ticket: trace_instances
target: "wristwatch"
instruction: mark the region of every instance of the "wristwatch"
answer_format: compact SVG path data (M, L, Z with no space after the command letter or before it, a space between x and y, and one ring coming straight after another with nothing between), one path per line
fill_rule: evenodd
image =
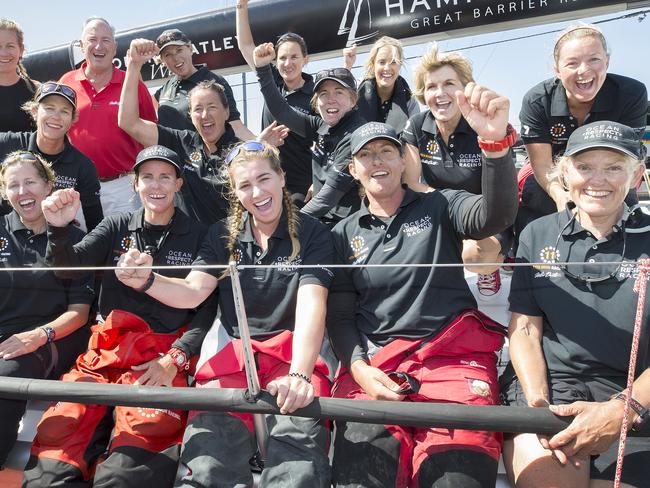
M501 140L497 141L487 140L477 137L479 146L482 149L488 152L498 152L513 146L517 140L517 132L511 124L508 124L505 138Z
M178 348L171 348L168 352L172 359L175 365L179 371L188 370L189 368L189 361L186 353Z

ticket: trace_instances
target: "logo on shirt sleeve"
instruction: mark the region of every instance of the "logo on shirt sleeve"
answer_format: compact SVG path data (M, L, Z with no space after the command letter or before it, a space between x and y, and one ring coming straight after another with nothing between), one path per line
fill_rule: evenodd
M8 262L8 258L11 256L11 252L9 252L9 240L4 237L0 237L0 262Z
M8 239L4 238L5 237L0 237L0 252L1 252L5 251L8 247L9 243Z

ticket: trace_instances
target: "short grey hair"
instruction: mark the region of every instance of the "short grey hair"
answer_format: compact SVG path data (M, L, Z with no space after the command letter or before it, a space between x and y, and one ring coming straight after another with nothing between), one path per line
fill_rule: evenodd
M94 21L100 22L108 26L112 34L113 39L115 39L116 30L115 30L114 26L110 23L104 18L99 16L93 16L89 17L84 21L82 31L82 36L88 24Z

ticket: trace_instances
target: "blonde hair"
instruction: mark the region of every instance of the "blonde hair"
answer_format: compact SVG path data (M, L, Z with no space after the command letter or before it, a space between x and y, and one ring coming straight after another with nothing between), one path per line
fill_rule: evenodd
M236 261L235 255L237 239L240 232L245 209L237 197L231 170L234 166L261 159L268 160L270 168L281 176L283 172L281 167L279 151L274 147L265 142L260 142L265 146L261 151L249 150L241 147L238 153L229 163L222 166L220 172L221 180L227 188L229 204L228 223L228 234L225 247L229 250L229 261ZM299 226L298 212L287 189L283 187L283 205L287 220L287 228L292 246L292 250L289 261L297 257L300 251L300 243L298 238ZM220 276L223 278L228 275L227 270Z
M592 37L600 41L604 51L609 58L609 55L607 43L603 33L599 28L592 24L578 23L568 27L561 32L556 39L553 50L554 65L557 67L559 60L561 49L566 42L576 39Z
M472 71L472 67L470 61L458 52L440 53L437 43L434 43L431 49L422 57L420 62L414 71L414 76L415 88L413 93L416 98L421 104L425 104L424 96L425 86L425 76L430 72L448 66L454 70L463 86L474 81Z
M569 190L565 177L567 171L569 166L574 164L577 155L567 156L564 155L557 158L555 163L547 175L549 181L556 181L561 184L565 190ZM625 165L628 171L628 186L631 185L634 172L641 166L645 166L644 160L639 160L632 156L620 152L613 149L602 148L620 154Z
M24 53L24 34L22 29L19 24L12 20L4 18L0 18L0 30L12 31L15 35L20 48ZM38 86L38 82L30 78L22 62L22 58L18 60L17 69L17 74L35 88Z
M397 39L387 36L383 36L374 43L370 51L369 56L366 62L365 67L364 79L374 79L374 67L379 50L385 47L390 47L393 51L393 58L401 67L404 58L403 53L403 47L401 42Z
M5 175L7 170L14 165L22 163L31 163L35 168L38 174L46 183L50 183L53 189L55 185L56 175L49 162L45 160L42 156L33 152L24 150L20 150L9 153L4 159L0 165L0 196L6 199L6 190Z

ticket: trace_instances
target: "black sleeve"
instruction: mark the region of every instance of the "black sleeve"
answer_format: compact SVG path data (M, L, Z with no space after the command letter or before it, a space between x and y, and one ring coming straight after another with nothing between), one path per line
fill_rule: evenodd
M303 213L319 218L327 214L341 199L346 193L346 191L339 190L328 183L325 183L319 192L315 195L312 198L300 211Z
M417 125L421 123L417 113L408 120L400 136L401 141L406 144L409 144L415 147L420 147L418 142L419 138L418 129Z
M105 264L112 245L113 233L110 218L104 220L79 242L75 244L70 235L75 229L71 224L65 227L56 227L48 225L47 231L48 239L46 254L46 261L49 266L60 267L76 267L101 265ZM78 277L80 272L56 272L59 277Z
M79 177L76 190L80 192L80 198L83 214L85 219L88 232L92 231L103 219L104 217L100 199L100 185L95 165L88 159L87 164L83 164L80 169Z
M88 272L86 273L81 273L77 275L67 283L67 295L68 305L73 304L92 304L95 298L94 283L94 272ZM73 243L77 243L83 238L84 234L79 229L71 229L70 238Z
M356 325L357 295L350 272L347 268L334 268L334 277L328 297L326 325L332 347L343 367L349 368L352 363L358 359L368 362L368 357ZM338 264L345 264L341 251L337 249L335 258Z
M525 144L536 143L551 143L551 136L548 117L546 113L545 104L546 98L539 93L540 87L538 85L527 92L523 98L519 116L521 125L521 135L522 139ZM555 89L564 89L561 85Z
M235 98L231 87L225 78L219 75L215 75L215 81L216 81L223 86L225 94L228 104L230 114L229 115L228 122L240 119L241 116L238 110Z
M533 283L534 283L533 274L538 271L531 266L515 266L513 272L509 297L510 311L531 316L542 316L543 313L536 301L533 291L534 290ZM517 251L516 263L528 263L535 261L531 261L530 242L533 232L533 223L525 228L521 235Z
M476 195L460 190L443 190L439 191L448 199L449 204L448 211L453 226L460 235L478 240L492 236L504 230L513 224L517 213L518 206L516 172L512 150L504 156L496 159L483 157L482 183L483 195Z
M166 147L180 154L182 153L183 143L183 137L187 135L190 131L175 129L158 124L157 123L158 135L158 144Z
M309 222L309 234L305 235L308 227L308 222L304 222L311 217L303 217L303 223L300 238L301 248L300 253L303 265L313 265L313 268L304 268L300 270L300 285L310 284L314 284L329 288L332 280L333 274L331 270L323 265L333 264L334 258L334 252L332 236L330 229L318 221Z
M307 139L312 140L316 139L318 129L321 125L325 124L320 117L304 114L292 108L280 92L274 81L272 71L270 66L265 66L255 70L260 84L260 88L268 109L275 120L279 123L285 125L297 134Z
M160 87L155 91L154 95L153 95L157 102L158 101L159 103L160 99L160 96L162 92L162 91L164 85Z
M172 347L180 349L186 353L189 357L199 354L202 343L207 333L211 327L217 315L218 303L218 287L198 308L186 332L172 344Z
M648 95L646 87L641 83L639 83L639 89L630 94L628 102L622 112L623 116L618 122L629 126L639 132L639 139L643 136L647 124L648 110Z
M228 263L228 252L224 244L223 236L228 236L228 230L222 222L219 222L210 226L206 235L201 245L193 264L198 265L223 265ZM225 269L221 268L211 268L209 269L201 269L200 271L207 273L219 279Z

